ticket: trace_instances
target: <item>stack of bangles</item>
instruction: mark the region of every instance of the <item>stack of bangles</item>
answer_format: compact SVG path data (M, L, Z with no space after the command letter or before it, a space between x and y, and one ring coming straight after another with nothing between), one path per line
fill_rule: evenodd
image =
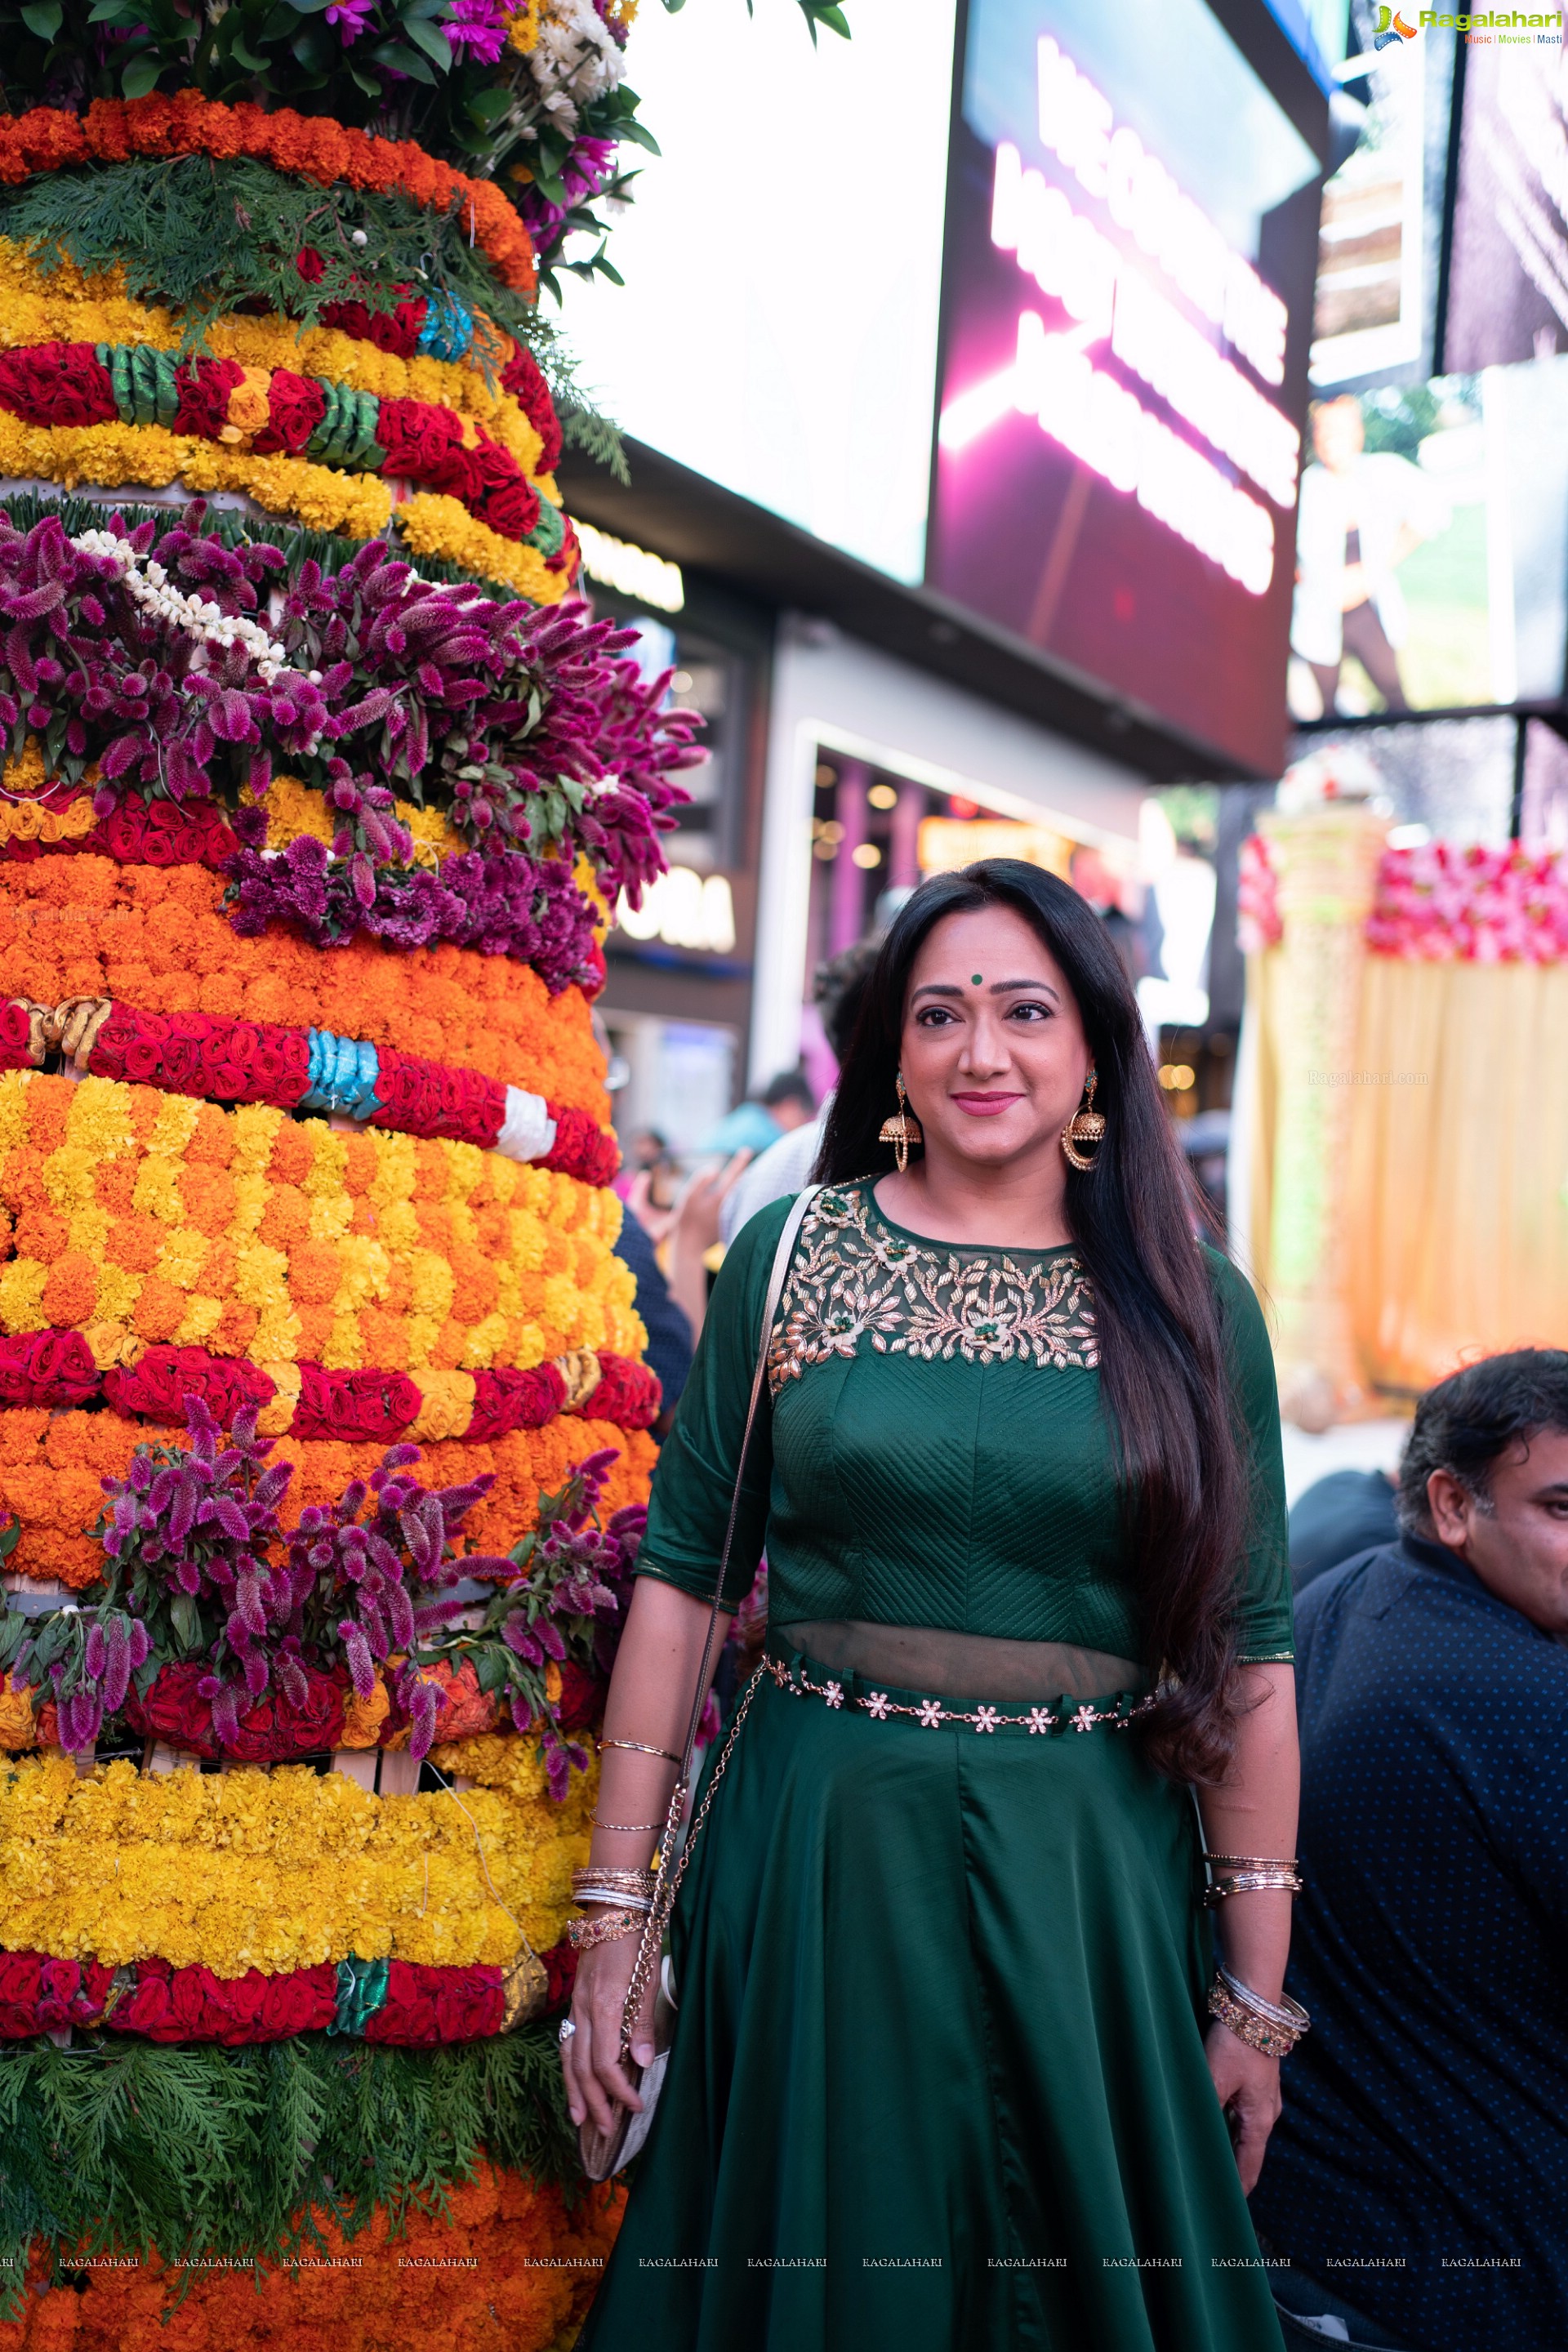
M1211 1875L1204 1898L1206 1907L1213 1907L1238 1894L1276 1888L1294 1895L1301 1892L1302 1885L1296 1858L1233 1855L1205 1852L1202 1857Z
M1283 1994L1279 2004L1270 2003L1244 1984L1221 1963L1207 1995L1207 2012L1249 2046L1269 2058L1285 2059L1310 2028L1310 2019L1301 2005Z
M578 1953L640 1931L652 1906L658 1876L653 1868L625 1870L589 1866L573 1871L572 1893L578 1905L607 1906L590 1918L572 1920L567 1927L568 1940Z
M572 1892L577 1903L609 1906L592 1918L570 1921L566 1929L570 1943L580 1953L636 1932L640 1934L645 1916L651 1911L658 1874L654 1868L622 1869L591 1865L573 1872ZM603 1739L598 1742L599 1753L619 1748L680 1765L681 1757L659 1748L626 1739ZM621 1834L663 1832L665 1822L633 1823L605 1821L595 1812L590 1817L594 1827Z

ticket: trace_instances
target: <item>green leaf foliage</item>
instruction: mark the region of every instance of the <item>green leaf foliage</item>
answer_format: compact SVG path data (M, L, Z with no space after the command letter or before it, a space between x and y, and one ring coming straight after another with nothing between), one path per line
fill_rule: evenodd
M348 2043L317 2033L253 2047L161 2046L110 2034L61 2049L46 2040L0 2051L0 2319L18 2314L29 2247L40 2246L58 2270L74 2255L117 2252L178 2263L206 2257L278 2265L322 2247L321 2222L330 2221L351 2239L383 2207L398 2225L411 2208L438 2211L449 2186L471 2177L480 2158L579 2190L574 2139L565 2113L553 2023L540 2021L503 2037L426 2052Z
M577 384L570 347L557 323L500 286L463 223L460 205L445 216L419 207L405 194L321 188L278 173L258 161L151 158L35 176L18 187L0 189L0 234L30 247L46 271L68 259L89 273L120 267L132 299L179 308L186 313L182 351L202 354L211 320L244 301L259 301L306 324L314 324L328 303L355 299L374 312L392 313L411 288L489 317L529 347L543 373L569 438L621 475L620 436ZM300 276L297 257L307 247L320 255L323 271L313 284Z

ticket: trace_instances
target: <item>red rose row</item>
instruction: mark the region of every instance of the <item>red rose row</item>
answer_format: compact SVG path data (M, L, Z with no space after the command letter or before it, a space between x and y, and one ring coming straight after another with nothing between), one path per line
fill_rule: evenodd
M153 1344L132 1368L100 1371L81 1332L48 1330L0 1338L0 1405L27 1408L77 1408L100 1398L125 1419L143 1417L169 1425L183 1420L185 1398L197 1395L225 1429L248 1404L263 1411L279 1393L271 1376L246 1360L213 1356L201 1348ZM591 1388L567 1378L553 1360L527 1370L506 1369L475 1371L473 1408L466 1429L452 1433L478 1443L489 1443L515 1430L543 1427L559 1413L592 1410L593 1417L627 1430L650 1428L661 1407L661 1384L648 1367L605 1351L597 1356L599 1377ZM425 1402L416 1382L405 1373L376 1370L331 1370L306 1362L299 1367L301 1387L288 1434L300 1438L395 1443L418 1421Z
M204 1967L177 1968L155 1957L118 1970L98 1960L66 1960L30 1951L0 1952L0 2040L24 2039L76 2026L132 2033L163 2043L209 2042L233 2046L276 2041L332 2027L338 2011L336 1967L330 1963L274 1976L251 1969L241 1979L221 1979ZM385 2000L366 2022L363 2037L367 2042L406 2047L430 2047L494 2036L507 2021L503 1970L496 1966L442 1967L390 1960ZM547 1959L552 1992L565 1972Z
M393 311L375 311L359 300L328 303L320 311L321 323L401 359L411 361L422 353L421 338L430 309L426 299L420 297L399 301ZM502 390L517 400L542 439L538 473L552 476L562 455L563 435L545 378L529 350L510 338L500 337L503 348L510 340L512 352L501 366L500 379ZM313 282L321 275L321 257L307 247L300 257L300 276ZM487 337L495 340L500 332L487 324Z
M226 1104L266 1103L287 1111L352 1106L311 1092L311 1038L326 1034L282 1024L244 1022L195 1013L159 1016L117 1003L93 1039L85 1066L94 1076ZM394 1047L360 1048L374 1063L374 1093L358 1085L353 1106L358 1118L367 1098L375 1106L363 1124L426 1139L468 1142L486 1150L498 1148L510 1110L534 1108L533 1134L539 1139L544 1121L553 1122L553 1140L531 1163L600 1188L611 1182L619 1166L618 1146L586 1112L531 1097L472 1070L403 1054ZM20 999L0 1003L0 1070L35 1067L30 1012Z
M178 436L240 443L260 456L305 457L344 470L391 475L455 499L479 521L506 540L521 544L542 529L541 551L553 568L560 568L564 539L557 515L542 518L540 497L517 458L477 425L439 404L345 389L286 369L269 371L264 389L255 381L261 373L231 360L184 360L143 347L54 341L0 352L0 407L37 427L84 427L110 423L162 423ZM156 406L151 377L154 372L167 377L164 403ZM133 381L130 367L145 355L148 385Z

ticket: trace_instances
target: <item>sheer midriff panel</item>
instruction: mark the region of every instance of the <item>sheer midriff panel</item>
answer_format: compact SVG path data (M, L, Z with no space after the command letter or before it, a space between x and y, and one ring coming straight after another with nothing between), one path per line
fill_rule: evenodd
M774 1639L812 1657L835 1673L858 1674L898 1687L965 1700L1001 1699L1044 1703L1066 1695L1086 1699L1145 1689L1152 1678L1135 1660L1059 1642L1032 1642L865 1620L791 1621L773 1628Z

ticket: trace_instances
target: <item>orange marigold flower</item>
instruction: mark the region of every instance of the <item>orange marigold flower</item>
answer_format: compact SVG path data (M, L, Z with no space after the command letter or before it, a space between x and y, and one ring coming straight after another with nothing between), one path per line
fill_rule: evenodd
M49 1323L59 1328L80 1328L92 1318L98 1289L97 1271L93 1259L83 1251L67 1251L51 1265L43 1290L43 1311Z
M144 1280L131 1318L136 1329L149 1342L172 1341L187 1311L188 1301L184 1294L163 1277L153 1276Z

